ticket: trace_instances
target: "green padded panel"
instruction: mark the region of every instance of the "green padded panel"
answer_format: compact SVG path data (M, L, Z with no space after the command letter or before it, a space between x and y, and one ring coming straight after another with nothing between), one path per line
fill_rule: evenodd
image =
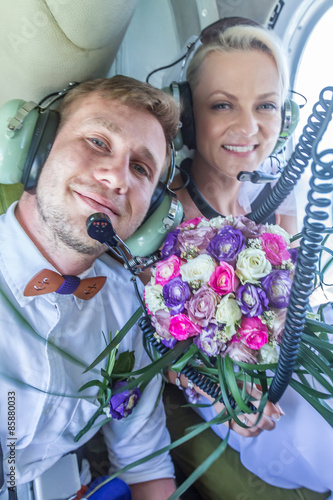
M15 201L19 199L23 191L23 186L20 182L15 184L0 184L0 214L5 212L10 205Z

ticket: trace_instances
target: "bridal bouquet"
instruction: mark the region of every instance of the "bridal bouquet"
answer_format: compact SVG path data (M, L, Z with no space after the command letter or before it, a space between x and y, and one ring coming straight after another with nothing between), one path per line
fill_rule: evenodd
M168 235L162 250L162 257L153 270L151 281L146 285L144 295L146 306L156 332L155 339L172 349L178 342L191 338L197 349L210 358L229 355L232 360L247 363L275 363L278 358L277 346L281 341L298 250L289 248L289 236L280 226L256 224L245 216L231 217L219 217L209 220L202 217L184 222L179 228Z

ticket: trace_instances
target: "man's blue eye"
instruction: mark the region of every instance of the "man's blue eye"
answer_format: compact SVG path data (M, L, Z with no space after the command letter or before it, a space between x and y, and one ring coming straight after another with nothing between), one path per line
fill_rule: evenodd
M92 138L91 141L99 147L105 148L106 146L104 142L98 139L94 138Z
M141 175L149 176L148 175L148 173L146 169L139 164L135 164L133 165L135 170Z

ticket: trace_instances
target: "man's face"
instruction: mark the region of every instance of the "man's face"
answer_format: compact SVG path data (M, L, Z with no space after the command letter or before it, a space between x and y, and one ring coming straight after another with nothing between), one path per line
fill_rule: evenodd
M166 156L166 142L162 127L156 118L146 111L132 109L121 103L104 99L95 92L79 99L74 106L71 114L59 131L49 156L42 170L36 190L37 207L39 214L53 236L70 247L87 254L102 253L99 244L88 236L86 230L86 218L96 212L102 212L108 215L117 234L125 240L135 231L142 221L150 204L150 200L165 164Z

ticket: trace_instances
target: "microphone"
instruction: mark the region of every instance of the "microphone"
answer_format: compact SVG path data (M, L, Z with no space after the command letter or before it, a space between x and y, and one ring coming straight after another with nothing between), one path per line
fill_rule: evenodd
M88 235L92 238L107 246L110 251L118 257L123 260L125 268L129 270L133 275L137 274L147 267L152 265L161 259L161 252L157 251L152 255L146 258L143 257L133 256L130 250L123 240L117 235L112 225L110 218L105 213L94 213L87 218L86 225ZM123 250L119 246L119 244L123 245L130 256L131 260L129 260Z
M256 184L264 183L268 183L278 179L280 176L280 174L270 174L260 171L249 172L245 171L241 171L237 176L237 180L241 182L247 182L249 181Z
M106 214L102 213L95 213L87 218L86 223L87 232L90 237L108 246L115 247L118 243L116 238L116 234L112 226L110 219Z

